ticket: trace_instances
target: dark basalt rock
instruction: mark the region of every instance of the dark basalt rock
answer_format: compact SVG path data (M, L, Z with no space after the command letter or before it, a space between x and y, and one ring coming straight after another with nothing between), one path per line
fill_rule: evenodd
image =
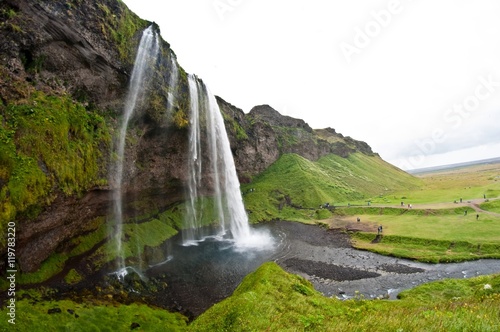
M304 120L282 115L277 111L268 105L259 105L261 106L256 106L250 110L249 115L253 116L255 119L259 119L264 121L268 123L272 126L278 126L294 128L299 128L303 129L307 132L312 133L312 129Z
M48 309L47 313L50 314L62 313L61 312L63 311L59 308L50 308L52 309Z
M321 278L339 281L356 280L379 277L380 274L373 272L347 267L308 260L293 258L291 258L286 260L282 263L286 268L304 273L311 276L315 276Z
M279 158L283 153L295 153L314 162L324 156L332 153L347 158L351 153L358 152L370 155L374 154L370 147L364 142L358 141L338 133L332 128L314 130L303 120L282 115L268 105L255 106L247 115L240 109L218 97L216 97L222 112L228 117L234 119L247 135L246 139L238 139L234 126L229 123L226 124L235 160L236 167L240 177L240 181L244 183L249 178L263 171Z

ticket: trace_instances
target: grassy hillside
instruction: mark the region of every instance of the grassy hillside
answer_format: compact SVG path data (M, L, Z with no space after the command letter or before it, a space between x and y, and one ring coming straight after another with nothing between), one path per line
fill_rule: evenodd
M282 156L264 172L242 187L246 207L253 222L277 218L298 220L315 218L320 219L325 217L324 213L311 210L297 210L297 206L316 210L320 204L328 203L337 205L350 203L365 204L367 200L375 196L383 195L396 191L412 190L420 187L421 181L387 163L377 156L369 156L359 153L355 153L346 158L331 154L313 162L295 154L286 154Z
M452 331L474 330L479 331L496 331L500 323L498 312L500 301L500 275L488 276L465 280L446 280L423 285L400 294L401 301L383 301L365 300L361 298L345 301L325 297L315 291L310 283L301 277L286 273L274 263L266 263L255 272L247 276L231 297L215 305L195 320L190 326L190 330L197 331Z
M500 213L500 200L495 200L497 201L489 201L482 204L480 206L483 210L492 211L490 212Z

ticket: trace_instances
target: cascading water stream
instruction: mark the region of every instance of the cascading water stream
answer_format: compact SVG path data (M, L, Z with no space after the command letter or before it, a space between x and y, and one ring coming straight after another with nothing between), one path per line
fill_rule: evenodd
M193 78L190 74L188 78L190 99L190 108L191 112L190 119L189 145L188 168L188 198L186 215L184 219L186 228L183 232L183 242L188 245L199 238L198 231L201 225L201 215L197 212L200 210L197 206L199 196L198 191L201 186L202 167L201 148L199 117L199 106L198 81Z
M216 209L219 220L220 233L222 236L226 234L226 222L231 216L226 214L225 207L222 195L221 180L224 181L220 176L219 171L220 164L223 171L226 165L223 159L219 155L219 143L221 139L220 136L220 131L216 125L215 112L217 112L220 116L220 111L217 104L216 105L217 109L214 109L210 99L213 97L205 85L203 87L203 95L206 96L205 101L205 105L207 124L207 134L209 141L209 149L210 155L212 176L214 185L214 208Z
M240 189L240 184L238 179L229 141L221 112L214 95L207 89L208 104L207 107L209 120L208 125L211 138L211 153L212 157L213 173L215 177L220 178L221 181L216 181L217 188L216 195L221 198L221 202L216 202L220 207L218 210L222 213L221 217L224 230L226 221L229 221L229 226L231 234L236 243L240 243L250 237L250 228ZM217 172L219 167L221 172Z
M209 182L213 192L213 209L217 224L216 234L209 234L218 238L231 239L237 248L268 248L273 241L270 235L252 231L249 225L248 220L240 190L240 186L223 118L215 97L204 84L193 75L188 75L190 99L190 123L188 169L188 183L187 212L185 218L185 231L183 231L183 241L185 245L190 245L203 240L205 236L202 232L203 224L207 222L202 214L203 208L202 204L205 200L201 197L203 186ZM213 226L215 220L207 220ZM208 159L202 163L202 156Z
M113 193L113 199L114 203L113 216L115 222L114 239L116 243L116 253L118 257L118 274L126 274L123 249L122 247L123 217L122 187L125 150L125 141L129 122L139 101L142 97L144 90L144 81L149 73L150 67L157 57L159 48L158 38L153 30L152 25L143 32L136 56L127 94L123 116L117 139L117 147L116 151L117 159L115 167L114 177L115 189Z
M179 70L177 62L175 57L172 52L170 55L171 62L170 71L170 76L168 80L168 83L169 89L167 101L168 101L167 110L167 114L170 114L172 112L173 106L177 97L177 89L179 73Z

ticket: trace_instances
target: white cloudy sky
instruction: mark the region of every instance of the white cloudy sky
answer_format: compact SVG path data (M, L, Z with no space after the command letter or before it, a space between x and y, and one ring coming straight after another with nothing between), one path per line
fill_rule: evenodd
M332 127L342 134L365 141L386 160L405 169L417 168L500 156L500 0L360 0L354 1L308 0L123 0L127 5L142 18L158 23L164 39L170 43L184 69L201 77L214 93L246 112L256 105L269 104L283 114L304 119L314 128Z

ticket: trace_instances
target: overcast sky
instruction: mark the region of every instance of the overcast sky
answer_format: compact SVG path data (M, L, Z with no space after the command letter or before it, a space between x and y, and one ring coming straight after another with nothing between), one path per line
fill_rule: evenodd
M209 86L211 91L247 113L254 105L268 104L283 114L303 119L313 128L331 127L343 134L366 142L386 160L404 169L411 169L500 156L500 0L439 0L360 0L356 1L310 0L123 0L141 18L158 23L165 40L171 44L180 64L187 72L196 74Z

